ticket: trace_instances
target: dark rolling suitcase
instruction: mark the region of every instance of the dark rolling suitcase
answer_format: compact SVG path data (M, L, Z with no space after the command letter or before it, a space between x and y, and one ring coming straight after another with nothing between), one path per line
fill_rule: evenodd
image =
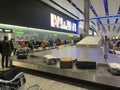
M68 57L64 57L66 58L60 58L60 68L72 68L73 66L72 59Z
M17 54L17 59L27 59L28 57L28 51L26 50L20 49L22 50L18 50L16 56Z
M96 62L91 60L84 60L80 59L82 60L78 59L77 59L76 63L76 67L79 69L96 69Z

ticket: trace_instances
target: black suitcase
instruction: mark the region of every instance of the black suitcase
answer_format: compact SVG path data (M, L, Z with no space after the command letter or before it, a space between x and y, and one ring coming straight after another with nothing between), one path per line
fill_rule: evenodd
M96 69L96 62L91 60L77 60L76 63L76 67L79 69Z
M60 58L60 68L72 68L73 67L73 63L71 58L67 57L63 58Z
M25 50L21 49L23 50L18 50L16 56L17 54L17 59L27 59L28 57L28 52L29 51Z
M96 62L89 62L85 61L84 63L84 61L80 62L82 61L77 61L76 66L78 69L96 69Z

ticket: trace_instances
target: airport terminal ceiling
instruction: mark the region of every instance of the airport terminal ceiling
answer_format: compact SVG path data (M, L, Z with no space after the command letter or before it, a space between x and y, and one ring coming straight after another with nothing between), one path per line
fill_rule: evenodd
M92 24L92 27L96 26L99 30L117 32L119 31L120 33L120 0L90 0L89 8L90 12L90 24ZM58 10L71 17L77 20L84 20L84 0L40 0L47 4Z

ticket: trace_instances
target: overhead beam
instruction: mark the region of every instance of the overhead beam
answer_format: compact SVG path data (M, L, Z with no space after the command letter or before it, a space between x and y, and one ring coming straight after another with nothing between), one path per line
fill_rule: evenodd
M93 20L101 20L108 19L112 19L113 17L113 19L117 18L115 19L120 18L120 15L117 15L113 16L108 16L102 17L92 18L88 19L92 21ZM83 19L79 20L82 21L83 21Z
M108 0L103 0L104 7L106 15L107 16L109 16L108 4ZM107 18L107 24L111 23L110 22L109 18L108 20ZM110 26L108 24L108 29L110 32Z
M120 14L120 7L119 5L118 13L116 14ZM115 23L117 23L119 18L118 17L115 21ZM113 28L113 32L115 30L116 26L114 26Z
M115 23L113 24L103 24L103 26L120 26L120 23ZM95 27L97 25L93 25L90 27Z

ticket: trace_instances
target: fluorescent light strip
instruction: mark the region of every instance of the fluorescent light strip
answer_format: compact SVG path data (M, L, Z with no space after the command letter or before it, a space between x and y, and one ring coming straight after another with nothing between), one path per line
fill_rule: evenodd
M17 29L29 30L33 30L41 32L46 32L53 33L57 33L60 34L58 33L63 34L72 34L77 35L79 34L71 33L67 33L54 31L47 30L34 28L27 27L14 25L5 24L1 24L0 22L0 28L7 28L5 27L12 29L19 28Z

